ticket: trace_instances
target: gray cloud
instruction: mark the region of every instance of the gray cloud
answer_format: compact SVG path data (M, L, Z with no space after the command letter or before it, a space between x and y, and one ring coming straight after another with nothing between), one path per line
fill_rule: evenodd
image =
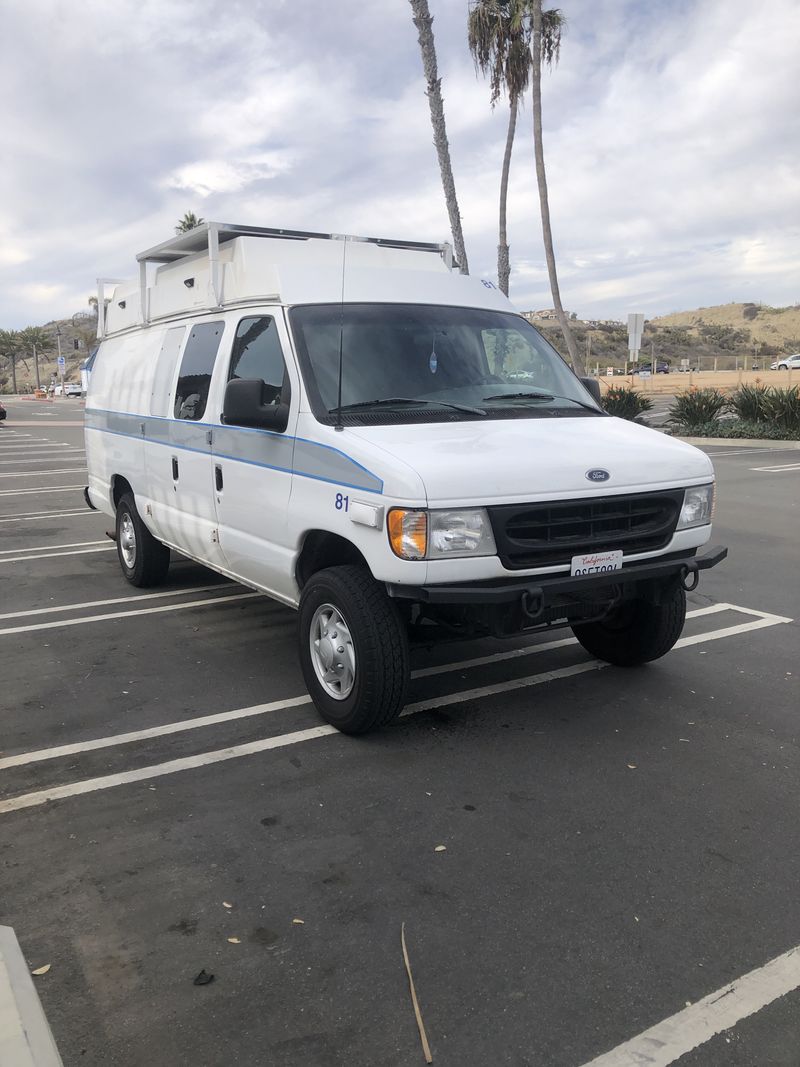
M0 107L8 160L0 172L0 326L19 326L82 309L98 274L132 274L135 252L169 235L184 210L223 220L442 240L448 232L410 7L400 0L372 3L239 3L87 0L78 19L72 4L35 0L23 6L6 2L3 18L7 55L0 74ZM553 221L565 305L581 314L615 318L634 308L650 314L729 300L798 301L799 127L794 46L800 27L800 12L794 0L768 0L756 10L742 0L664 2L577 0L564 7L570 21L558 69L545 80L546 149ZM506 107L489 110L487 85L477 79L463 39L466 5L462 0L431 0L452 153L473 272L494 276L499 162L505 137ZM527 107L522 115L513 166L510 224L513 299L520 308L548 305Z

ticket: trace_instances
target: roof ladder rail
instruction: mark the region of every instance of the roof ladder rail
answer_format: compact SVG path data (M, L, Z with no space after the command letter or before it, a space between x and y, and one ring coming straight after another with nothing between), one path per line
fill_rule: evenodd
M105 285L113 285L124 284L125 280L107 277L97 279L97 306L98 322L96 335L98 339L103 339L106 335L106 312Z

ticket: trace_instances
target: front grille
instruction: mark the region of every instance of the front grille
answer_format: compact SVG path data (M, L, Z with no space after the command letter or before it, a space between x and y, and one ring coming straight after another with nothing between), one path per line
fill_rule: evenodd
M489 512L499 555L504 566L513 569L569 564L572 556L595 551L621 550L627 555L664 548L674 534L683 500L683 489L658 492L591 498L576 500L490 507Z

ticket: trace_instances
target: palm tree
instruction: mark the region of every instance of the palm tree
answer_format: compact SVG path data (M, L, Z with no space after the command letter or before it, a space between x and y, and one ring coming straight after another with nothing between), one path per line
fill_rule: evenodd
M185 233L204 223L204 218L196 216L193 212L190 211L185 213L182 219L181 218L175 228L176 234L180 234Z
M579 375L585 375L586 371L561 302L553 245L543 147L542 123L541 76L542 59L550 67L557 61L560 44L560 32L558 40L558 47L554 50L545 33L542 0L529 0L531 15L532 34L531 34L533 121L535 162L541 214L543 239L554 308L565 339L574 371Z
M52 340L44 328L31 326L26 328L19 333L20 346L25 349L30 349L33 355L36 386L37 389L41 388L37 348L41 350L52 346Z
M426 78L431 120L453 240L456 258L462 274L468 274L468 264L449 150L441 89L441 80L438 75L437 61L432 26L433 19L429 11L428 0L409 0L413 14L413 20L418 32L424 73Z
M477 70L490 77L490 104L494 107L502 92L507 93L509 104L509 119L501 178L499 203L498 282L500 288L507 297L509 292L510 262L507 234L507 204L509 173L519 105L529 87L532 61L530 46L531 26L529 3L524 0L473 0L468 14L468 43ZM558 8L543 12L543 44L547 55L558 57L564 18Z
M17 392L16 367L16 358L19 342L19 335L17 331L11 330L0 330L0 354L4 355L10 366L12 379L12 391L16 396Z

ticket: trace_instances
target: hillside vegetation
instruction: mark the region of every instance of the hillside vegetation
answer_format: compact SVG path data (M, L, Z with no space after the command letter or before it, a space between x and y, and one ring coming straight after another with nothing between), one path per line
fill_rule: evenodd
M640 359L664 360L677 369L686 358L691 368L701 370L746 368L765 369L781 355L800 352L800 305L778 308L752 303L737 303L673 313L645 321ZM627 358L627 326L600 325L595 327L579 320L571 324L590 368L610 366L621 369ZM565 348L557 322L535 321L536 325L564 356Z

